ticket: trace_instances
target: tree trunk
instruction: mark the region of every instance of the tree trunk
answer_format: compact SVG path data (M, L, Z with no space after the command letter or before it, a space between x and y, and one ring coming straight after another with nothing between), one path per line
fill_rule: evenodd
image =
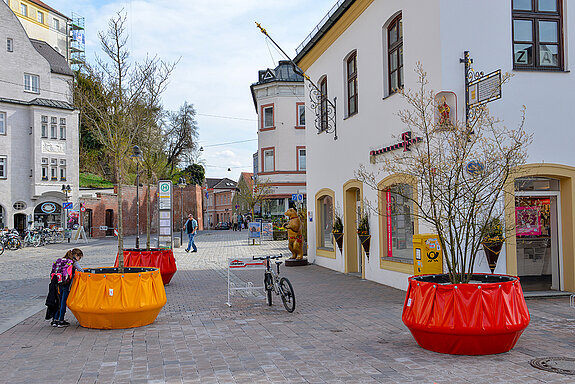
M115 156L116 176L118 181L117 186L118 184L117 202L118 200L118 247L119 273L124 273L124 265L123 242L123 227L122 223L123 219L122 198L122 181L120 164L120 160L117 155Z

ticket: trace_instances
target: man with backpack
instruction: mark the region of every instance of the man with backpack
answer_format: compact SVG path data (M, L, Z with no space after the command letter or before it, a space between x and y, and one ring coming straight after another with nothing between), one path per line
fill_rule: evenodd
M186 247L186 252L190 252L190 248L193 248L192 252L197 252L197 248L194 241L194 238L197 232L198 225L197 221L193 218L192 214L188 214L188 219L185 224L184 227L189 238L189 242L187 248Z

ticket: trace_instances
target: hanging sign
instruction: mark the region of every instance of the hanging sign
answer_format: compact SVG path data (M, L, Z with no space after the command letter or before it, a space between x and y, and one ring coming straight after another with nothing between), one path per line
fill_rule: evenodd
M490 102L501 98L501 70L497 70L473 81L469 82L467 90L468 92L468 106L471 107Z
M55 203L49 202L42 204L41 207L42 212L50 214L50 213L54 213L56 211L56 207Z

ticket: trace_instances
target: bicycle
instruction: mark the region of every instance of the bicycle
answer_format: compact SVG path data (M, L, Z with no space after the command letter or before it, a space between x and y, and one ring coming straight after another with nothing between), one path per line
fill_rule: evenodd
M287 311L291 313L295 310L296 301L295 300L295 294L291 283L287 278L283 277L280 278L280 266L284 261L275 261L277 272L271 268L271 259L277 259L282 258L281 254L278 256L273 256L257 257L253 256L253 260L266 260L266 270L264 273L264 288L267 294L267 302L270 307L272 304L272 292L275 292L276 295L280 295L284 306Z
M26 234L23 240L23 245L26 246L32 246L37 247L41 245L41 236L39 230L31 229L26 231Z

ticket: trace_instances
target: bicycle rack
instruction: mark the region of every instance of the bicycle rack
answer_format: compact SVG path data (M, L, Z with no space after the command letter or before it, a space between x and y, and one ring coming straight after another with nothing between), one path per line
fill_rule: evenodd
M228 261L227 275L228 293L228 298L226 304L230 307L232 306L231 301L231 297L235 291L247 291L260 290L266 288L263 286L256 286L251 282L247 282L245 286L238 286L237 284L230 281L230 271L234 269L234 272L238 271L255 270L266 270L266 260L254 260L250 258L230 258Z

